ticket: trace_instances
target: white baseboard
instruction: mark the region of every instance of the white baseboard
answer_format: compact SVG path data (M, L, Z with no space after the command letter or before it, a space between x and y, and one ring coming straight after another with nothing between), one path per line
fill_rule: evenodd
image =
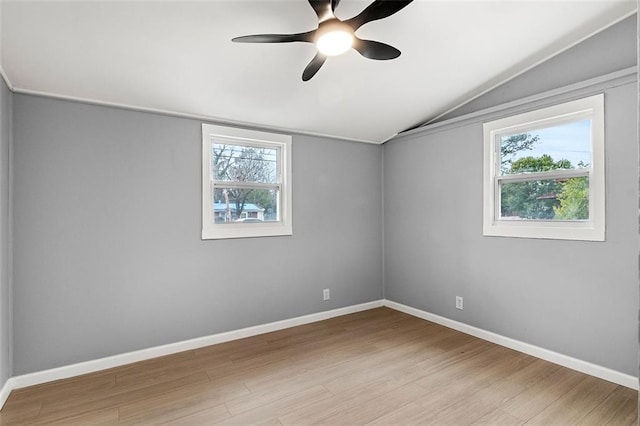
M0 390L0 409L3 407L11 392L13 388L12 382L12 378L9 378L4 384Z
M383 306L382 300L370 302L307 315L241 329L150 348L88 361L9 378L0 391L0 409L12 390L99 371L136 362L221 343L253 336L328 319L375 308Z
M384 299L260 325L155 347L112 356L9 378L0 390L0 410L4 404L12 390L99 371L149 359L267 333L384 306L406 313L515 350L633 389L638 389L638 378L613 370L497 334L389 300Z
M476 337L562 366L588 374L635 390L639 389L639 378L601 366L565 355L491 332L453 320L415 308L385 299L382 305L422 319L427 320Z

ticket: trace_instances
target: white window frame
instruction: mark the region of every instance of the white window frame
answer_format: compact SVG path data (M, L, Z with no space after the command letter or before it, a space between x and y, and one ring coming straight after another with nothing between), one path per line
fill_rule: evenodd
M483 127L484 133L484 158L483 235L488 236L574 240L605 241L605 159L604 136L604 94L589 97L485 123ZM529 133L541 128L549 127L583 119L591 119L591 166L583 169L560 170L522 175L500 176L500 137L517 133ZM523 181L581 176L589 176L589 220L579 221L523 220L500 220L500 181Z
M287 135L202 123L202 239L224 239L292 235L292 228L291 147L292 136ZM252 187L278 187L278 221L272 221L261 223L247 223L239 222L216 224L212 217L213 213L212 185L215 185L212 175L212 168L211 147L213 141L241 145L277 149L278 155L277 177L276 184L251 184L227 182L225 186L230 185Z

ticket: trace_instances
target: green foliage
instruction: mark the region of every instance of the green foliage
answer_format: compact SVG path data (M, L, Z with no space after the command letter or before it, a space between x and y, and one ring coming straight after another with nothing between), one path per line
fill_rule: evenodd
M561 188L561 185L555 180L538 180L534 181L511 183L503 183L501 190L501 213L502 217L516 217L528 219L552 219L554 216L554 209L559 203L555 195Z
M247 193L246 202L253 204L261 208L265 209L264 216L265 214L265 219L275 219L276 215L277 205L277 199L275 195L275 191L271 190L246 190L251 192Z
M533 156L524 157L512 162L510 169L507 173L509 174L513 173L536 172L543 172L558 169L569 169L573 168L569 160L562 159L558 161L554 161L552 157L547 154L544 154L540 157L531 157Z
M556 196L562 191L564 183L556 179L543 179L523 182L504 182L501 187L501 217L516 217L530 219L553 219L555 215L555 209L560 206L560 201ZM540 157L524 157L512 162L507 174L541 172L559 169L571 169L572 165L568 160L562 159L555 162L551 156L545 154Z
M589 183L587 177L580 177L567 180L563 185L562 191L558 194L559 206L554 206L555 218L566 220L585 220L589 218Z

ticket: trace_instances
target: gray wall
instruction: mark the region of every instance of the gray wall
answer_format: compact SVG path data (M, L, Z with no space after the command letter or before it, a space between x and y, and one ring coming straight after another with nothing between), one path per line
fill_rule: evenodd
M526 97L613 72L636 65L638 60L636 47L637 33L637 19L635 14L589 38L569 49L505 83L437 120L442 121L501 104Z
M293 236L230 240L201 240L201 125L199 121L14 94L14 295L15 365L13 373L17 375L182 340L380 299L382 294L381 146L311 137L293 136ZM331 301L322 302L322 288L331 288Z
M0 77L0 388L12 374L12 341L11 294L9 274L9 254L10 250L9 223L9 204L10 194L9 190L10 172L10 152L12 105L12 94L8 89L4 81Z
M384 145L385 261L385 292L388 299L402 303L509 337L636 376L638 353L638 213L637 86L632 82L600 90L605 92L606 160L606 242L589 242L486 237L482 236L483 148L482 121L497 117L482 117L429 129L399 138ZM455 310L454 296L464 296L464 310ZM539 75L535 70L521 79L531 78L534 86ZM620 40L635 51L635 44ZM502 111L499 116L509 115L514 111ZM574 98L577 93L568 93L565 98ZM560 97L547 102L560 102Z

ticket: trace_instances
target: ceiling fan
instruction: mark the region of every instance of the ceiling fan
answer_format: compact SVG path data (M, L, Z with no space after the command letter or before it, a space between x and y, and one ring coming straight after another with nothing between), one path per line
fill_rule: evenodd
M307 81L315 75L329 56L334 56L344 53L352 48L359 52L364 57L377 60L390 60L398 57L401 53L398 49L381 42L360 39L354 34L360 27L369 22L389 17L402 9L414 0L376 0L354 17L346 20L341 20L335 16L335 10L341 0L308 0L318 18L318 28L304 33L288 34L268 34L250 35L233 38L232 42L253 43L271 43L304 42L312 43L316 45L318 52L305 69L302 75L302 80Z

